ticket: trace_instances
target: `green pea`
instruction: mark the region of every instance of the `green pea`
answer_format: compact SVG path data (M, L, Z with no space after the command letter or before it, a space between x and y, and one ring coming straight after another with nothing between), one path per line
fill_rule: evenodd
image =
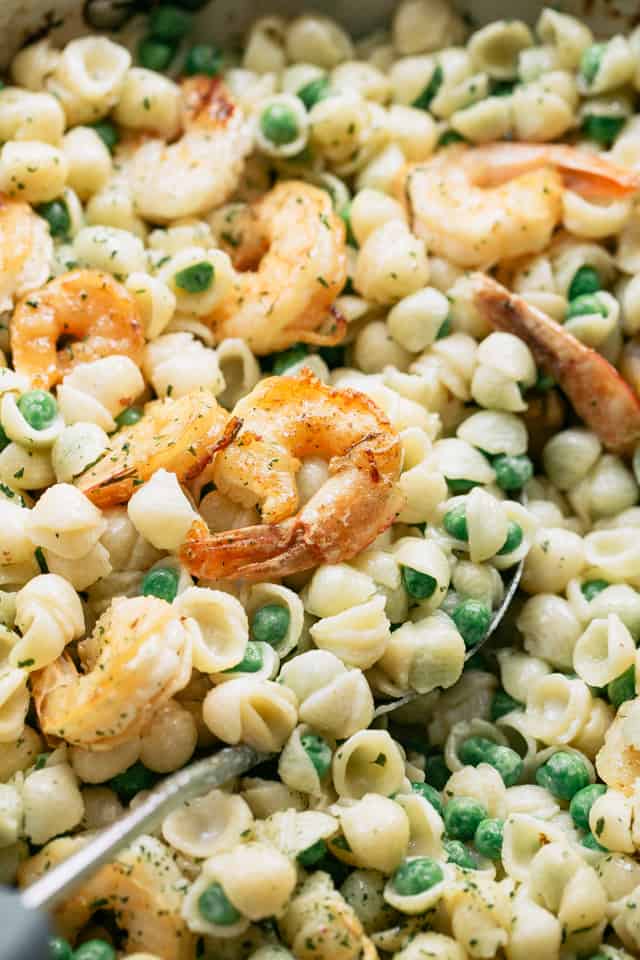
M447 856L448 861L464 869L477 869L477 863L468 847L460 841L455 840L443 839L443 848Z
M273 365L272 370L275 375L280 375L284 374L286 370L305 359L309 352L308 347L304 344L298 343L287 349L273 355Z
M604 43L596 43L586 48L582 55L579 70L586 83L590 85L594 80L600 67L602 58L607 45Z
M198 909L203 918L210 923L219 926L230 926L241 920L242 916L231 903L227 897L221 884L213 881L203 892L198 899Z
M623 703L636 697L635 688L635 667L633 664L623 673L612 681L607 686L607 695L612 705L617 709Z
M600 844L592 833L589 833L584 836L581 842L581 845L586 848L594 851L607 853L607 848Z
M176 569L169 567L156 567L148 572L143 579L142 584L142 596L154 596L170 603L176 598L179 579L179 573Z
M48 222L50 230L50 234L52 238L66 237L69 233L71 226L71 220L67 205L65 201L61 199L57 199L39 205L35 208L37 214L43 218Z
M570 301L584 295L594 294L600 290L602 285L599 273L595 268L588 265L583 265L575 273L571 281L568 292L568 298Z
M443 804L439 793L430 783L414 781L411 784L412 791L429 802L434 809L442 816L444 811Z
M327 98L330 94L330 84L327 76L321 76L311 81L304 85L297 91L297 95L304 105L307 110L311 110L314 105L320 101Z
M619 116L589 115L585 115L582 124L582 132L589 138L595 141L606 148L611 146L624 126L627 118Z
M214 265L206 261L201 261L183 269L174 275L174 281L176 286L188 293L195 294L201 293L209 289L214 281L215 275L215 270Z
M319 839L307 848L298 853L296 860L304 867L311 867L315 865L327 855L328 851L328 847L323 839Z
M506 786L512 786L519 781L524 764L518 754L510 748L496 743L486 738L475 736L467 739L461 746L459 753L459 757L464 764L476 766L480 763L487 763L495 768L501 776Z
M488 811L476 798L455 796L450 799L445 808L444 815L445 828L448 835L453 839L464 841L472 839L479 823L488 817Z
M503 840L504 824L503 820L496 818L488 818L480 822L477 827L474 837L474 843L476 848L481 855L493 860L499 860L501 856Z
M589 776L588 771L582 759L578 755L561 751L554 754L541 766L536 770L536 782L550 791L556 797L570 801L575 794L584 787L589 785Z
M452 328L452 323L450 315L447 316L440 326L437 332L436 336L436 340L442 339L450 335Z
M196 44L190 50L185 60L184 67L184 73L187 75L199 75L216 76L221 72L223 63L223 56L221 51L213 45L207 44Z
M252 638L257 641L267 643L276 648L286 637L290 621L290 614L288 608L277 604L267 604L257 610L254 615L251 627Z
M492 465L496 475L496 483L503 490L508 492L519 490L533 477L533 463L527 455L513 455L501 454L493 459Z
M596 314L606 317L607 313L606 307L601 301L597 294L587 294L581 295L570 301L565 317L566 321L577 316Z
M49 941L49 956L50 960L72 960L73 956L73 951L68 941L60 937L52 937Z
M51 394L42 390L32 390L20 396L17 405L26 422L35 430L44 430L52 424L57 414L57 403Z
M576 792L570 801L570 814L576 826L587 831L590 829L589 822L589 815L591 808L598 797L605 793L607 789L604 784L590 784Z
M502 547L497 553L497 555L505 555L510 553L517 549L521 545L523 538L523 531L521 526L513 521L509 521L508 526L508 530L506 539Z
M466 478L453 478L445 477L446 482L450 491L454 495L460 495L465 494L475 487L481 485L479 482L465 479Z
M523 710L523 704L514 699L503 690L499 689L495 694L492 701L490 709L490 719L494 722L501 717L515 710Z
M580 589L585 599L590 602L599 594L609 586L609 582L603 579L593 579L582 583Z
M295 141L298 136L298 124L294 113L289 107L280 103L273 103L262 112L260 119L260 128L265 138L277 146L287 145Z
M319 355L323 358L325 362L330 369L336 369L345 365L345 348L340 345L321 347L318 350Z
M401 571L402 581L407 594L412 598L419 601L427 599L432 596L435 591L438 584L436 578L428 574L407 566L402 566Z
M459 503L445 513L443 520L443 524L446 531L453 537L461 541L468 541L468 530L466 516L466 507L464 503Z
M437 94L442 84L444 77L443 69L439 63L435 68L426 86L418 96L411 104L412 107L424 110L428 110L431 103Z
M109 784L123 802L128 803L139 792L143 790L147 790L154 786L157 779L156 774L151 771L138 761L126 770L112 778L109 782Z
M0 452L6 448L11 442L10 438L7 435L4 429L0 423Z
M491 612L487 605L475 599L465 599L459 603L453 611L452 618L468 649L475 647L482 641L489 627L491 619Z
M426 782L436 788L436 790L443 790L451 775L445 761L442 753L436 753L426 757L425 764L425 776Z
M191 24L191 16L185 11L176 6L167 4L156 7L150 14L148 24L150 34L154 39L169 42L179 41L189 31Z
M96 132L110 152L113 152L120 139L120 135L118 130L114 124L107 120L103 119L88 125Z
M127 426L131 426L138 422L142 418L143 414L142 408L135 406L131 406L124 410L114 418L119 428Z
M116 960L116 951L110 944L101 939L92 939L84 943L73 952L73 956L74 960Z
M321 779L327 774L331 766L332 760L332 752L330 746L323 738L316 734L306 733L301 736L300 741L302 746L314 767L318 775Z
M228 673L238 672L253 673L258 672L263 667L263 658L261 650L259 646L253 642L249 641L246 646L243 659L239 663L223 672Z
M512 94L516 86L516 82L511 80L492 80L490 84L490 95L499 97L508 96Z
M455 130L450 129L443 132L439 138L437 145L438 148L447 146L456 143L465 142L465 138Z
M168 68L175 54L175 49L174 45L149 37L145 37L140 40L137 49L137 53L138 59L142 67L159 72Z
M419 857L402 863L393 875L392 884L396 892L402 896L414 896L430 889L439 883L444 879L444 874L440 865L430 857Z

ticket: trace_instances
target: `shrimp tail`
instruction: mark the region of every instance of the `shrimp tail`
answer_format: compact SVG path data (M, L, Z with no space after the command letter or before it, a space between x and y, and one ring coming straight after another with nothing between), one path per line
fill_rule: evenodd
M530 348L538 364L551 374L568 397L578 415L598 436L606 447L615 452L624 453L631 451L640 438L640 399L609 362L593 349L587 347L560 325L545 314L485 275L473 274L474 304L481 314L492 326L520 337Z

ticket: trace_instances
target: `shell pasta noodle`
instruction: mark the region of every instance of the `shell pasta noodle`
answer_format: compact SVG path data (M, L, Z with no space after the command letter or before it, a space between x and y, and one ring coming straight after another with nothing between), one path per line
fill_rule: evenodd
M640 29L616 14L615 35L601 34L607 14L591 22L548 6L534 20L465 18L452 0L398 0L386 23L352 37L339 20L310 9L261 12L219 47L198 0L139 4L86 1L82 14L25 43L7 66L0 102L0 882L25 888L139 803L162 778L228 746L248 744L265 757L255 769L172 810L57 906L51 956L56 960L627 960L640 954L640 237ZM23 11L7 33L26 35Z

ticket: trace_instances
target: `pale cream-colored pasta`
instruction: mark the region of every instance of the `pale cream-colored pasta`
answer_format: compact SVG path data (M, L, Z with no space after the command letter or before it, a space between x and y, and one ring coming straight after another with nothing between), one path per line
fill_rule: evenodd
M28 676L27 665L20 661L18 666L12 656L19 640L16 634L2 626L0 632L0 744L13 743L22 735L30 701L30 695L27 685Z
M84 802L74 772L67 763L57 763L32 772L25 779L22 788L22 799L24 806L24 833L31 842L40 845L45 843L53 837L66 832L79 824L84 814Z
M62 149L68 165L67 184L77 195L84 203L94 194L100 191L110 179L112 171L112 164L110 152L98 134L92 128L80 126L72 129L65 134L62 141Z
M578 76L579 87L582 94L597 94L616 89L631 81L634 76L636 67L633 52L627 38L621 35L615 35L603 46L597 69L593 77L588 78L580 72Z
M354 960L364 950L373 957L375 951L372 943L365 935L358 917L352 908L334 888L330 876L322 871L317 871L305 880L290 902L284 915L278 924L281 937L292 949L295 956L301 960L334 960L339 957L343 960Z
M528 440L526 425L516 416L506 412L490 410L474 413L463 421L457 429L456 434L459 438L470 444L491 454L503 453L512 456L516 456L526 453Z
M349 670L338 657L327 651L311 650L287 662L281 670L280 682L297 696L300 720L320 732L329 734L336 737L345 738L367 727L372 720L374 707L372 695L363 673L357 668Z
M158 337L164 330L172 319L176 306L176 297L166 284L160 279L144 272L132 272L127 278L125 286L135 299L139 310L146 338L152 340Z
M248 640L249 632L247 616L241 603L235 597L228 593L207 588L193 586L182 592L176 600L181 615L195 621L192 644L192 654L194 667L204 673L215 673L234 667L242 661Z
M550 7L544 7L536 24L536 31L542 42L549 45L553 48L559 66L571 70L576 69L579 65L582 54L593 42L593 34L587 25L578 18L565 14Z
M365 326L356 338L353 349L353 358L359 369L366 373L379 373L388 366L392 366L401 370L406 370L411 358L410 354L391 337L387 324L383 321L372 321Z
M264 819L276 812L290 810L288 809L302 810L306 809L306 800L303 795L291 790L284 784L276 780L266 780L259 778L245 778L240 783L241 794L248 804L253 814L257 818Z
M348 738L336 751L333 758L332 775L335 789L341 798L359 799L368 793L377 793L387 796L400 790L404 781L404 757L399 747L386 730L362 730Z
M267 604L275 604L287 610L288 614L287 630L283 638L277 643L272 644L280 657L284 657L295 649L302 634L304 617L304 610L303 603L299 596L292 590L279 584L264 582L252 586L245 601L245 608L250 619L259 608Z
M106 529L101 538L101 542L109 552L110 561L115 572L132 571L137 572L148 569L159 559L160 555L156 549L138 533L129 517L126 507L115 506L104 510L103 517L107 525Z
M632 637L627 628L617 615L611 613L607 619L593 619L577 641L573 653L573 666L579 677L591 686L601 687L612 681L635 663L635 645Z
M339 823L335 815L316 810L300 811L291 809L275 812L264 820L257 821L254 827L254 833L257 839L274 847L286 856L293 860L309 848L336 835L339 830Z
M595 697L592 706L587 722L573 741L573 746L588 758L593 761L604 744L605 736L615 717L615 711L607 702L599 697Z
M157 71L134 67L126 72L123 85L112 115L116 122L126 128L157 134L168 140L172 139L180 132L180 121L181 101L179 87L174 82Z
M53 72L47 80L47 86L62 103L69 124L77 124L95 120L104 115L116 104L123 88L127 71L131 62L131 56L126 48L105 38L96 36L88 36L70 41L59 56Z
M34 545L43 547L55 554L67 559L77 559L84 556L97 542L106 529L106 522L102 517L100 510L91 503L77 488L69 484L54 484L45 491L30 512L27 532Z
M142 536L158 549L175 550L184 542L187 532L198 515L178 483L176 475L161 469L155 472L150 480L137 489L129 501L127 509L131 521L138 532Z
M302 595L304 606L307 611L317 617L330 617L348 610L351 606L362 604L373 597L376 589L373 577L364 571L356 570L346 562L337 564L322 564L316 568Z
M495 474L487 459L477 450L472 446L464 441L456 438L447 438L436 442L433 447L431 458L434 465L447 480L463 479L473 481L477 484L491 484L495 478Z
M31 426L20 410L16 396L12 393L5 393L2 397L0 408L0 422L6 436L27 450L52 447L55 441L64 428L64 420L58 411L50 424L42 430L38 430Z
M529 349L523 341L508 333L497 332L489 335L478 347L476 358L477 364L471 384L471 395L481 406L513 412L523 411L526 407L520 393L519 382L529 386L535 382L536 370L535 363Z
M51 462L57 481L64 483L70 482L103 455L109 446L109 441L104 429L96 424L88 422L78 422L63 429L54 442L51 452Z
M339 817L340 825L345 839L348 844L355 863L359 867L379 870L385 873L392 873L407 855L410 833L409 819L401 805L384 796L372 792L366 794L353 804L343 807L336 805L332 808Z
M406 215L400 203L381 191L369 188L365 188L357 192L351 203L350 210L350 223L354 236L360 245L366 240L370 233L378 227L392 220L406 220Z
M244 833L252 827L254 820L250 809L243 797L221 790L215 789L202 796L190 801L167 815L162 822L162 836L171 847L190 857L207 858L219 853L231 850L240 842Z
M480 103L484 103L490 94L490 79L487 72L471 73L465 65L464 74L460 79L456 79L456 74L458 63L457 51L444 51L439 58L444 76L437 93L430 105L430 109L441 119L451 121L454 116L458 117L466 110ZM448 69L449 58L444 55L448 52L454 54L454 68L450 73Z
M68 162L63 152L57 147L38 140L12 140L4 143L0 153L0 189L10 197L15 197L34 205L50 201L58 197L65 187L68 173Z
M445 803L449 803L452 797L472 797L478 800L488 812L488 816L501 818L505 817L506 803L506 789L500 775L495 768L486 763L482 763L475 767L462 765L456 757L455 767L457 767L448 779L443 792ZM491 739L498 740L500 736L494 729ZM479 726L472 728L486 732L486 723L483 728Z
M463 598L469 598L479 600L486 604L490 609L497 609L504 598L504 585L502 579L495 568L489 564L476 564L463 560L459 560L454 567L452 574L452 586L456 593Z
M129 230L113 226L93 225L82 228L73 239L73 248L77 261L81 264L90 268L107 272L123 278L134 272L144 272L146 267L144 247L141 239Z
M398 482L398 486L405 499L404 505L398 516L398 521L402 523L419 523L434 520L438 505L447 497L447 486L443 475L429 464L428 457L432 445L424 430L417 427L409 427L402 432L401 437L403 453L403 470Z
M245 342L238 338L227 338L220 343L217 348L217 359L225 384L224 389L217 396L218 402L228 409L232 409L237 401L251 391L260 378L261 372L258 362Z
M521 583L524 590L530 594L550 592L555 593L563 592L570 580L580 574L585 565L585 547L583 539L577 534L565 529L557 528L542 528L538 532L526 559Z
M616 789L609 788L605 793L596 798L589 812L589 825L599 842L609 850L621 853L634 853L635 847L632 836L632 823L633 807L631 799Z
M530 82L516 89L512 95L511 112L516 139L530 142L547 141L560 137L569 131L575 124L574 106L558 93L549 88L544 77L537 81Z
M634 637L640 633L640 596L637 591L627 584L611 584L590 600L585 597L581 589L582 583L577 579L570 582L567 588L567 598L577 616L583 624L597 618L606 618L611 614L617 615Z
M413 690L419 693L427 693L439 687L446 689L452 687L460 678L464 664L465 650L464 641L450 618L437 610L434 614L414 622L406 622L392 633L385 652L380 659L378 666L385 676L402 692Z
M113 355L85 363L79 364L65 376L57 391L58 405L66 423L73 424L80 422L94 423L105 431L112 432L117 428L115 417L134 401L144 391L144 380L137 365L127 356Z
M382 595L378 594L365 602L348 608L337 614L319 620L310 627L310 634L315 644L319 649L326 650L336 655L344 664L364 670L374 665L383 655L391 637L389 621L385 613L386 598Z
M98 581L108 576L112 570L107 551L100 543L96 543L86 554L76 559L71 559L64 557L45 548L43 554L45 562L50 573L55 574L68 581L76 591L84 591Z
M512 889L508 881L499 883L479 873L477 881L470 885L462 884L455 886L446 896L446 906L451 918L451 926L457 942L465 946L471 957L485 957L493 955L507 944L511 931L511 920L512 914L510 896Z
M586 535L584 542L585 548L585 559L590 568L592 567L604 576L613 580L632 579L637 578L637 566L640 555L640 546L633 529L614 528L608 529L595 530Z
M555 486L560 490L568 490L580 482L597 462L602 450L601 443L593 432L584 428L570 428L555 434L545 445L543 452L543 460L545 472Z
M181 397L198 387L216 395L224 389L224 379L219 367L216 351L204 345L189 332L169 332L161 335L146 345L142 367L145 376L159 396Z
M554 842L566 843L565 833L560 826L547 820L523 813L511 813L505 820L504 830L502 860L506 873L517 882L524 882L528 879L532 861L538 852L547 845Z
M372 231L358 253L354 283L356 288L366 299L383 304L399 300L425 286L428 281L428 261L422 244L412 235L404 222L400 220L393 220Z
M13 667L23 666L29 669L38 669L55 660L63 651L66 645L84 633L85 625L83 609L78 595L68 582L60 576L51 573L34 577L16 595L16 623L22 635L9 654L9 660Z
M371 189L388 193L393 192L398 179L406 165L406 158L400 146L395 143L389 143L373 155L364 166L359 165L359 170L356 180L356 190ZM377 128L372 124L371 141L363 147L364 159L375 149L374 139L377 131L380 139L386 138L386 124ZM349 164L341 166L345 173L349 173Z
M585 477L568 492L568 500L578 516L587 520L594 520L618 515L638 501L638 486L633 474L619 457L609 454L603 454Z
M562 927L558 919L551 913L533 901L529 896L524 885L516 895L511 906L511 936L504 952L509 960L524 960L532 956L544 956L552 960L559 958L562 939Z
M257 511L253 508L245 508L226 497L218 491L214 490L205 493L198 506L199 513L213 533L253 525L259 521ZM196 482L202 478L196 478Z
M505 818L515 814L526 814L541 820L549 820L559 813L560 809L552 794L545 788L532 784L524 784L508 788L505 795Z
M21 834L24 814L22 798L18 788L11 784L1 783L0 788L0 848L5 848L17 842Z
M474 563L481 563L496 554L504 544L507 537L508 529L507 515L502 503L479 487L474 487L464 500L468 531L468 540L470 560Z
M391 84L385 73L369 62L360 60L350 60L344 62L333 69L330 75L330 82L333 88L340 90L353 90L366 99L384 104L391 98Z
M592 697L587 685L580 679L571 679L561 673L553 673L540 677L531 683L526 700L526 715L527 727L532 735L546 744L568 744L578 736L581 730L587 723L592 705Z
M408 107L429 87L438 65L436 58L430 55L402 57L394 61L389 70L389 77L392 89L392 97L395 104Z
M88 830L97 830L110 825L121 816L124 811L116 793L110 788L98 786L82 787L82 797L84 805L84 814L81 826Z
M467 955L463 947L452 938L444 934L433 932L418 932L398 952L394 953L395 960L420 960L424 957L428 957L434 960L466 960Z
M443 46L461 42L465 34L463 22L446 0L404 0L395 13L393 21L393 41L395 49L401 54L432 50L436 50Z
M147 768L157 773L170 773L184 766L192 756L197 744L197 727L191 713L174 700L170 700L155 712L149 724L141 733L140 748L140 759Z
M10 64L10 76L18 86L35 92L42 91L45 87L48 76L54 72L60 56L59 51L52 47L50 37L46 37L36 42L28 44L16 53Z
M541 658L553 666L562 670L571 669L574 664L574 652L576 644L582 633L582 625L569 603L562 598L551 594L542 593L528 599L523 606L516 622L518 630L522 633L524 649L533 656Z
M442 837L444 833L444 824L441 816L425 798L415 792L398 794L394 798L395 802L404 810L409 822L409 842L407 856L427 856L437 859L443 859Z
M225 72L225 82L234 99L243 110L249 115L253 112L256 103L276 92L277 86L277 78L273 73L259 74L255 72L240 68L232 68ZM205 212L207 208L202 204L201 212Z
M367 102L352 91L343 91L319 101L312 108L309 114L309 136L312 146L321 152L328 164L338 170L344 165L352 165L354 157L358 157L362 147L366 144L369 137L371 125L371 115Z
M621 232L629 220L632 211L631 204L626 200L618 200L607 203L600 203L586 199L574 191L565 188L562 195L563 213L563 224L567 230L579 236L594 239L599 239Z
M346 60L353 58L353 47L350 39L344 30L332 19L316 14L305 14L292 20L286 29L286 50L289 61L309 63L328 70Z
M422 539L418 537L402 537L393 545L393 555L401 568L409 568L429 577L433 584L433 589L430 596L420 601L420 615L431 613L440 606L448 590L451 575L449 562L445 553L435 542Z
M247 37L242 60L243 67L259 74L270 73L280 73L286 67L286 55L284 47L286 28L286 23L283 18L275 16L257 18L253 23Z
M16 140L41 141L56 146L60 145L65 125L64 111L54 96L40 92L28 92L18 87L5 87L0 93L0 137L1 141Z
M102 190L92 196L87 203L85 211L87 223L94 226L104 226L126 231L144 241L148 232L147 228L144 222L136 213L131 187L126 176L121 171L115 173ZM130 273L134 273L146 270L146 263L132 269ZM137 251L134 259L139 259Z
M347 878L341 886L340 891L346 901L355 912L367 933L375 933L388 927L393 914L383 896L385 880L379 871L355 869Z
M640 890L636 888L609 907L612 915L612 924L614 931L626 948L631 951L632 956L640 947L640 928L634 912L637 906ZM623 953L623 960L626 960L627 954ZM616 960L615 954L609 953Z
M404 349L414 353L420 352L433 344L437 338L439 332L449 313L449 302L446 296L431 286L425 288L402 299L390 311L387 318L387 324L390 334Z
M15 773L26 770L35 764L37 755L41 752L43 745L42 739L35 729L25 724L19 736L10 740L3 741L2 756L0 766L0 775L3 782L10 780Z
M214 735L224 742L232 744L244 742L258 750L270 752L281 748L290 735L297 722L298 716L296 695L289 687L266 680L257 680L249 677L230 680L213 688L207 695L203 704L203 714L204 722Z
M398 144L407 162L415 162L424 160L431 156L437 141L437 126L429 113L403 104L393 104L387 109L386 125L391 140Z
M70 747L68 753L69 761L78 778L85 783L96 784L101 784L124 772L139 759L140 751L140 738L134 737L119 745L106 750L92 751L76 746Z
M312 732L311 728L304 723L295 728L282 750L278 763L278 773L282 781L291 789L316 796L321 796L323 791L322 779L301 741L301 737Z
M530 29L522 20L497 20L473 33L469 39L467 48L475 69L485 71L498 79L509 79L516 76L519 55L522 50L533 45L533 39Z
M621 306L621 319L622 327L625 333L632 336L640 331L640 282L637 275L625 281L622 287L618 289L618 294Z

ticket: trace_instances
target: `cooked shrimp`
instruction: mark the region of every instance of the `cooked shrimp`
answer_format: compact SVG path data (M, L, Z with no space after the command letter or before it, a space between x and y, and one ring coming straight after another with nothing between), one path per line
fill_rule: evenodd
M235 267L240 271L228 296L224 297L207 319L216 340L238 336L246 341L254 353L263 354L281 350L298 341L327 344L337 343L344 335L344 321L337 315L331 315L332 305L344 286L347 273L345 231L343 222L333 211L330 197L327 192L301 181L285 181L277 185L258 202L241 213L242 225L234 220L234 232L241 242L229 251ZM332 329L324 336L319 329L329 319Z
M14 298L19 297L45 283L50 273L50 268L53 252L53 245L46 222L43 218L36 215L29 204L0 197L0 312L13 308Z
M168 848L154 837L142 835L118 855L114 862L104 866L55 910L55 924L61 935L73 943L82 929L87 926L96 910L112 911L116 925L126 934L125 953L142 951L160 956L165 960L192 960L195 954L195 940L181 916L185 880ZM85 842L82 837L55 839L20 866L18 878L21 887L28 886L81 848Z
M624 733L625 722L636 701L632 700L622 704L615 719L606 732L603 745L596 756L596 769L602 780L611 788L619 791L628 796L633 794L635 785L640 775L640 752L627 743Z
M135 736L162 704L188 683L191 671L191 646L189 629L170 604L154 596L129 598L116 598L97 623L91 636L77 646L85 673L80 674L69 654L65 652L58 659L31 675L33 696L42 731L48 735L92 750L106 750Z
M45 388L55 385L76 365L114 354L126 355L139 365L142 361L144 338L137 304L131 294L109 274L94 270L83 269L66 273L25 296L17 306L10 324L11 346L15 370L29 376L34 386ZM74 338L73 342L57 347L62 338Z
M218 405L214 397L205 390L195 390L177 399L168 398L147 404L142 418L132 426L122 428L112 439L110 447L102 458L75 481L76 485L93 503L103 508L128 501L137 487L152 476L155 471L162 468L174 473L183 483L200 473L212 457L219 443L224 442L228 413Z
M488 267L503 259L539 252L546 248L562 216L562 193L565 186L593 200L613 200L634 196L640 189L640 176L595 155L563 144L495 143L477 147L455 146L440 152L425 163L413 165L403 172L401 186L406 196L416 235L424 239L429 251L463 267Z
M628 452L640 439L640 399L609 362L594 350L585 346L559 324L545 314L485 275L475 274L473 303L481 315L493 326L516 335L528 344L538 364L552 375L566 394L578 415L598 436L606 447L617 452Z
M232 442L217 454L212 472L219 491L244 507L257 506L265 523L212 535L202 520L195 521L180 554L193 574L210 579L243 578L250 580L280 577L325 562L334 563L355 556L392 523L403 501L395 486L401 468L401 442L384 415L366 395L347 389L337 390L324 385L306 368L296 377L273 377L263 381L237 404L233 414L242 425ZM312 456L329 458L329 478L299 512L295 477L303 458Z
M135 206L141 216L154 222L164 223L178 218L202 214L223 203L234 190L241 176L245 158L252 147L252 139L247 121L239 105L234 103L227 89L218 77L199 75L182 80L183 118L183 136L170 145L159 139L149 139L136 149L129 170Z

